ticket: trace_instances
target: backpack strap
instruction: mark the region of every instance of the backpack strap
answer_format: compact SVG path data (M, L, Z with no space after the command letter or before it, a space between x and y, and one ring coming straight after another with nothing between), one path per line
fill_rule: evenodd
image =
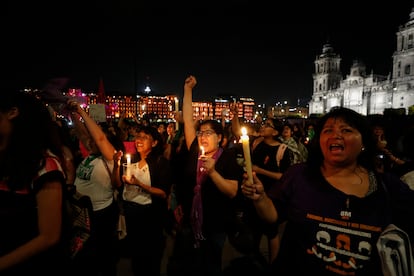
M277 166L280 167L280 162L283 157L285 151L288 146L286 144L282 143L281 143L277 151L276 156Z

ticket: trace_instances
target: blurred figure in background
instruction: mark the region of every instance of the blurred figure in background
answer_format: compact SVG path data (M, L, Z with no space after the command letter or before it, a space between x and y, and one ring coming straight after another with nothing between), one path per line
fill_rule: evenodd
M88 152L88 154L77 167L74 184L79 192L90 197L93 205L93 234L89 244L90 258L86 259L84 263L79 264L79 271L83 271L89 275L110 276L115 276L117 273L117 264L119 260L117 228L119 211L118 206L114 198L114 189L116 191L118 182L114 181L112 176L114 164L113 158L114 154L117 150L123 150L123 145L116 135L108 131L104 131L102 127L95 122L81 107L77 101L68 100L68 108L74 112L72 114L74 121L76 132L80 141Z
M2 223L0 230L0 275L4 276L27 275L66 275L67 271L64 252L60 243L62 231L62 213L63 191L66 181L61 161L63 157L61 149L53 139L59 137L52 133L55 129L49 112L42 102L30 95L21 92L3 91L0 95L0 219Z

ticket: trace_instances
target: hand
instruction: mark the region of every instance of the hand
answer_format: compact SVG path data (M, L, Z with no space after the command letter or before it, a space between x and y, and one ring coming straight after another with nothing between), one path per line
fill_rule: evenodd
M77 101L73 100L72 101L71 99L67 101L67 107L70 111L75 112L79 112L80 108L81 109L80 105Z
M115 151L113 157L114 162L114 166L119 167L120 165L120 161L123 155L123 153L120 149L119 151Z
M192 89L196 86L197 82L196 78L193 76L191 75L187 77L185 81L184 88L187 88Z
M230 113L233 115L238 116L238 107L237 103L232 103L234 104L230 104Z
M215 159L211 158L213 157L209 157L207 156L204 155L200 156L200 158L202 161L202 167L200 167L208 173L208 174L215 170Z
M131 178L130 176L128 179L126 175L124 175L123 174L122 179L123 182L131 185L133 183L130 182Z
M132 175L128 184L132 185L136 185L136 186L140 187L141 191L148 193L150 193L151 189L151 186L145 184L136 178L135 175Z
M223 110L222 108L222 113L221 114L222 118L227 117L230 115L230 109L224 108Z
M134 176L136 175L131 175L129 178L125 175L123 175L122 178L122 180L126 183L130 185L138 185L139 187L139 180Z
M265 195L265 193L263 185L259 178L257 177L255 172L253 170L253 184L249 184L248 179L246 172L243 176L243 183L241 187L242 188L242 192L246 197L251 199L255 201L258 201L262 199Z

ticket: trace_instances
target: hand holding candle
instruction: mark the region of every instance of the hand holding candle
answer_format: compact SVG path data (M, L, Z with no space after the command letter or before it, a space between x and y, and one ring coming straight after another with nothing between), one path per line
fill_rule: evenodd
M245 127L242 127L241 132L242 130L242 134L241 138L244 156L245 162L245 166L248 177L248 181L251 185L253 182L252 166L250 152L249 136L247 135L247 131Z
M200 146L200 153L199 160L202 160L203 161L203 165L200 167L200 171L203 172L205 170L203 166L204 164L205 159L206 159L205 155L205 151L204 146Z

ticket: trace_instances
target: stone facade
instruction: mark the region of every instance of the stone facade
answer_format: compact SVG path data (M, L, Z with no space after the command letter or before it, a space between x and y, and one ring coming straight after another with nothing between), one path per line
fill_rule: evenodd
M350 69L349 75L343 78L340 69L341 57L335 53L333 47L329 44L325 44L320 55L316 57L315 64L315 72L313 76L314 85L312 98L309 104L309 114L324 114L334 107L339 106L350 108L364 115L379 114L383 114L385 109L403 109L407 115L408 110L414 106L414 8L412 8L408 22L400 26L396 34L397 38L397 47L392 57L393 62L392 71L388 76L369 74L366 73L366 67L361 61L355 60Z

